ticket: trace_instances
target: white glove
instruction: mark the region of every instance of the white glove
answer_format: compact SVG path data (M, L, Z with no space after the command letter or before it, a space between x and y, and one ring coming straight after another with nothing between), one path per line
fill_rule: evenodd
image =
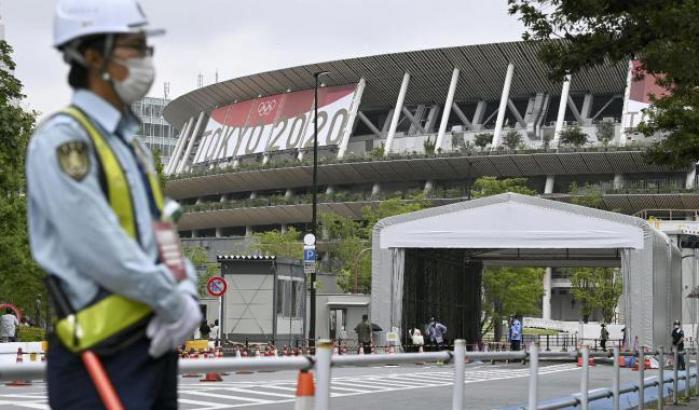
M168 323L164 321L157 315L151 320L146 330L146 334L151 340L149 353L152 357L157 358L170 351L174 351L178 346L182 344L193 331L200 323L202 318L200 308L196 301L189 295L182 295L185 305L181 316L177 321Z

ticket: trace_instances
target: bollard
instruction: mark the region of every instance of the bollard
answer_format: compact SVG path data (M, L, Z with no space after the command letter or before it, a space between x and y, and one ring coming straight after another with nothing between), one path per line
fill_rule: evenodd
M546 350L547 352L550 351L549 340L549 336L547 333L546 338Z
M319 410L330 410L330 395L331 373L332 341L326 339L318 340L316 351L316 363L315 363L317 383L316 384L316 395L315 408Z
M644 378L645 372L645 354L644 347L640 347L638 360L639 376L640 381L639 386L639 403L638 410L645 410L645 376Z
M528 409L531 410L533 409L536 410L538 405L538 369L539 365L538 350L538 344L532 343L529 350L530 369L529 382L529 388Z
M452 403L452 410L463 410L464 396L465 372L465 361L466 341L462 339L458 339L454 341L454 383Z
M614 346L613 350L614 362L613 366L614 368L612 392L613 390L613 410L619 410L620 406L620 396L619 392L620 386L620 379L619 356L619 348Z
M588 410L589 373L589 351L587 346L583 346L581 350L582 356L582 367L581 390L581 397L580 402L581 406L581 410Z
M673 345L673 394L672 396L673 404L676 405L678 404L678 355L677 347Z
M688 402L690 401L690 392L689 387L690 379L689 375L690 373L689 371L691 367L690 365L691 365L688 359L689 358L686 350L685 350L679 354L683 355L685 366L685 397Z
M694 342L695 350L695 368L696 388L695 392L699 397L699 341L695 340Z
M658 352L659 359L658 386L658 393L657 410L663 410L664 406L664 347L659 345Z

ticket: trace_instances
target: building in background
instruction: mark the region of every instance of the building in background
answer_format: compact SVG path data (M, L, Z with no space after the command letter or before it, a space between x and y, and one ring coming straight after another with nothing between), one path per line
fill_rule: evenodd
M167 164L177 141L177 131L167 122L163 116L163 108L171 101L166 98L146 97L132 105L133 112L141 119L142 123L138 136L141 138L151 151L159 150L161 157L161 163Z
M166 171L171 177L166 193L184 204L187 211L178 225L184 240L212 248L225 247L221 242L248 242L252 233L292 227L305 232L311 221L311 202L314 72L327 70L319 96L319 211L361 219L363 207L375 206L387 198L411 199L416 193L424 193L434 206L469 200L472 182L483 175L501 178L523 177L541 197L573 203L583 190L600 194L600 208L637 216L667 219L670 212L692 222L699 207L696 167L692 164L681 170L645 163L643 152L658 137L646 138L634 129L642 114L637 103L646 100L645 85L631 78L629 61L603 65L573 75L561 84L550 81L545 65L538 60L538 43L514 42L433 49L348 59L288 68L227 80L193 90L172 101L165 109L165 118L183 132ZM565 272L549 268L544 278L543 318L572 321L580 317L580 304L572 300L570 279ZM699 283L693 249L684 249L683 283ZM685 322L697 317L696 306L685 309ZM683 286L683 296L692 290Z

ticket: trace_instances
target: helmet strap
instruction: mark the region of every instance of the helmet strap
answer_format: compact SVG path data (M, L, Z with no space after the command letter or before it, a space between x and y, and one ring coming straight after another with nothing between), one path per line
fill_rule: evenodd
M113 82L110 75L107 70L107 65L110 59L111 59L111 55L114 49L115 38L115 34L107 34L105 38L103 49L103 59L102 63L100 67L100 72L102 79L109 82L113 86Z

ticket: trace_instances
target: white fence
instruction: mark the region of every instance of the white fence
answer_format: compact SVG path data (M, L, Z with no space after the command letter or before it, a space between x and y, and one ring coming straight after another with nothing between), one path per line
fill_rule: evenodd
M644 352L638 352L639 371L637 384L621 388L618 358L632 354L620 354L617 348L613 349L614 370L613 385L609 388L589 390L589 373L588 358L593 357L608 357L608 353L590 353L586 346L579 351L563 352L540 352L536 344L531 345L529 351L505 352L467 352L465 340L455 340L454 351L421 353L356 355L333 355L331 341L319 341L316 356L250 358L180 359L179 373L275 370L315 370L316 381L315 410L327 410L331 409L330 388L333 367L349 365L360 365L410 363L434 361L454 362L454 383L451 409L463 410L466 399L464 393L465 360L528 360L530 370L528 404L527 409L560 409L573 406L586 410L591 401L611 398L615 410L620 409L620 395L637 392L639 409L644 410L645 388L657 386L662 393L657 396L663 398L666 384L672 384L671 392L675 403L679 395L678 382L684 379L684 396L690 398L689 379L697 377L697 369L680 373L675 364L672 374L666 376L661 365L658 377L644 378ZM579 354L582 358L581 393L540 404L538 394L538 371L541 358L575 359ZM0 364L0 381L42 378L45 371L45 363L41 362ZM660 363L664 363L664 353L661 349L658 353ZM662 401L658 400L658 408L662 409Z

